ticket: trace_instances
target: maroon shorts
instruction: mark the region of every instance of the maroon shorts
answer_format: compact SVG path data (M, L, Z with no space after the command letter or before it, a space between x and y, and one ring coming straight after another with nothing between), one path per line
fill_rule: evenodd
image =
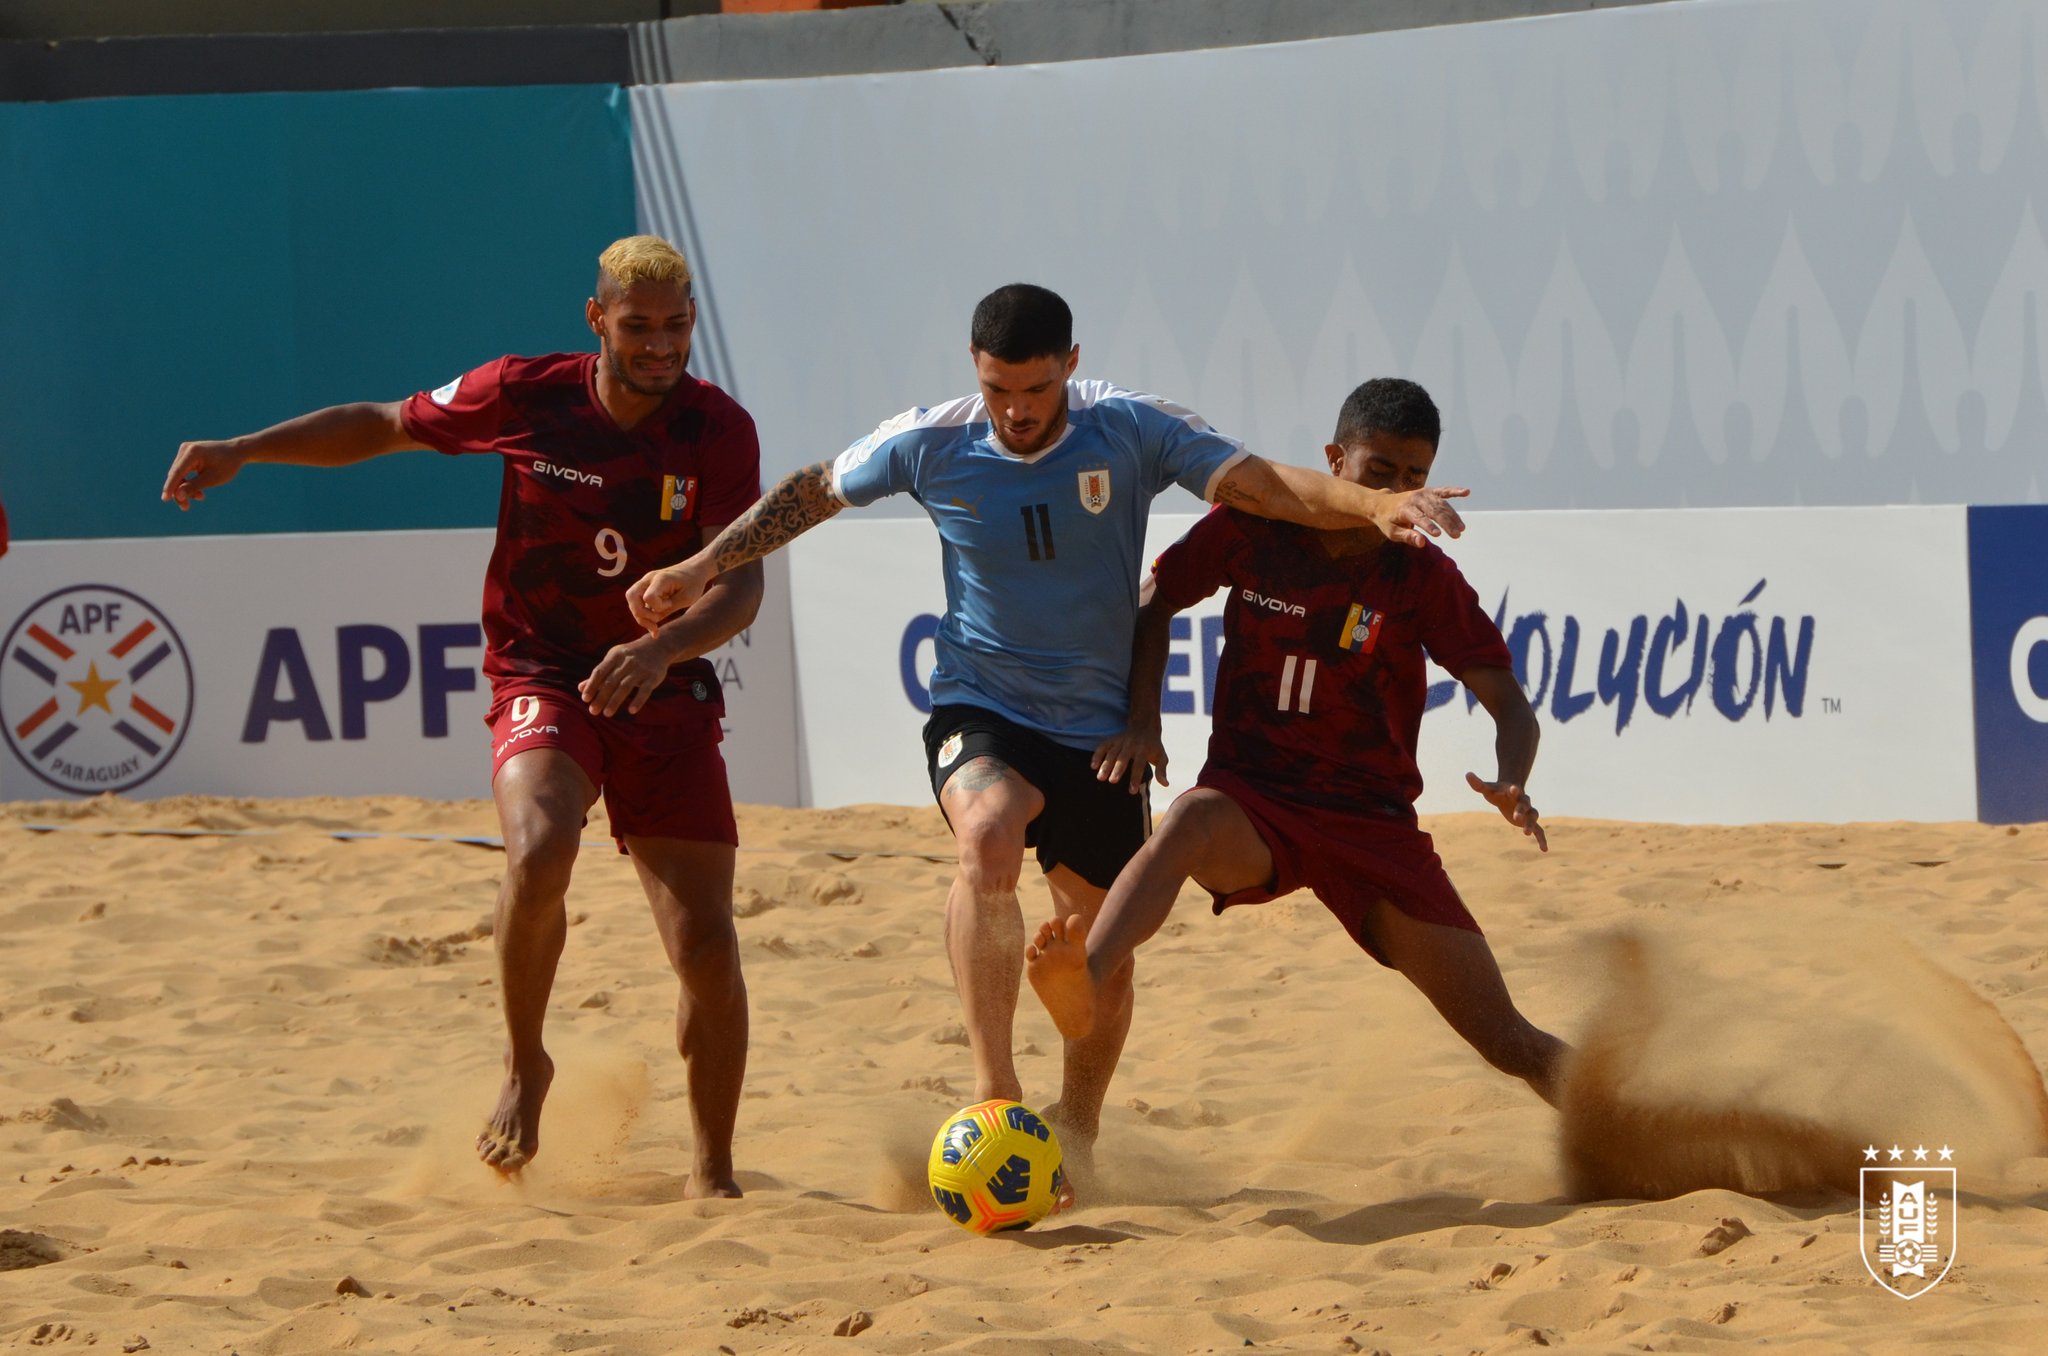
M574 695L528 682L512 681L493 686L493 702L485 719L492 732L493 779L508 760L533 748L554 748L569 755L602 793L612 833L622 852L627 835L737 844L737 831L725 766L718 745L723 735L715 710L677 723L640 723L629 718L594 716Z
M1359 945L1384 965L1388 963L1365 934L1362 926L1373 904L1383 898L1412 919L1482 933L1450 881L1429 835L1410 822L1288 802L1254 789L1233 773L1211 765L1204 768L1196 784L1226 795L1243 811L1271 852L1275 875L1266 885L1213 897L1215 913L1234 905L1263 903L1305 888L1313 891Z

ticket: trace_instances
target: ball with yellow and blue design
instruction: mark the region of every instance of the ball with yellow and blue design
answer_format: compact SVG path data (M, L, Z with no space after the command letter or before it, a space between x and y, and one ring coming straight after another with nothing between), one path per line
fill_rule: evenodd
M1042 1221L1058 1207L1067 1193L1060 1144L1050 1125L1033 1110L1013 1100L995 1099L966 1107L946 1119L937 1134L928 1161L928 1179L933 1199L943 1213L962 1228L977 1233L1022 1230Z

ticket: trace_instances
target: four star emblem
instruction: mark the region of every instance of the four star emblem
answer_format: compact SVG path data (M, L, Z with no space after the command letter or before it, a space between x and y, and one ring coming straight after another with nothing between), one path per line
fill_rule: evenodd
M1865 1161L1878 1162L1881 1151L1876 1145L1866 1146L1863 1154ZM1938 1150L1938 1161L1946 1162L1951 1161L1955 1153L1950 1146L1944 1145ZM1928 1160L1929 1150L1924 1146L1916 1146L1913 1152L1914 1161L1923 1162ZM1903 1147L1895 1145L1888 1151L1890 1161L1903 1161Z

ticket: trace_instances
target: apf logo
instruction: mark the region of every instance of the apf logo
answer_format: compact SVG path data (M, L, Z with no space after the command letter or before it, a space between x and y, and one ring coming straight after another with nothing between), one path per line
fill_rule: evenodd
M1867 1269L1880 1286L1909 1301L1932 1289L1946 1276L1955 1259L1957 1207L1956 1169L1927 1162L1929 1150L1922 1145L1909 1152L1895 1145L1888 1152L1871 1145L1864 1150L1865 1159L1879 1166L1861 1166L1860 1248ZM1953 1151L1945 1146L1939 1152L1941 1159L1953 1158Z
M184 645L164 614L132 592L104 585L77 585L45 596L16 620L0 650L0 720L11 751L43 782L74 795L127 791L147 781L174 757L191 722L193 675Z

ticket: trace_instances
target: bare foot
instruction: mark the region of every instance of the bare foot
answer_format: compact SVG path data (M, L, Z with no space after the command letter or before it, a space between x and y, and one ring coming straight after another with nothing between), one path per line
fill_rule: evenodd
M1085 923L1079 914L1062 919L1056 918L1042 925L1034 941L1025 947L1027 977L1064 1038L1077 1039L1088 1035L1095 1025L1095 985L1087 964Z
M743 1197L742 1190L731 1173L717 1174L699 1171L691 1175L682 1194L684 1199L738 1199Z
M1045 1119L1052 1127L1059 1140L1065 1180L1065 1198L1058 1209L1070 1208L1076 1191L1090 1192L1095 1184L1095 1164L1094 1151L1099 1125L1092 1125L1084 1128L1074 1123L1062 1103L1052 1103L1043 1113Z
M506 1058L507 1070L499 1101L475 1146L482 1162L504 1175L515 1175L538 1153L540 1112L554 1074L554 1061L543 1052L529 1068L514 1067L509 1052Z
M1066 1174L1063 1164L1059 1177L1054 1203L1045 1218L1049 1219L1075 1207L1077 1198L1071 1177Z

